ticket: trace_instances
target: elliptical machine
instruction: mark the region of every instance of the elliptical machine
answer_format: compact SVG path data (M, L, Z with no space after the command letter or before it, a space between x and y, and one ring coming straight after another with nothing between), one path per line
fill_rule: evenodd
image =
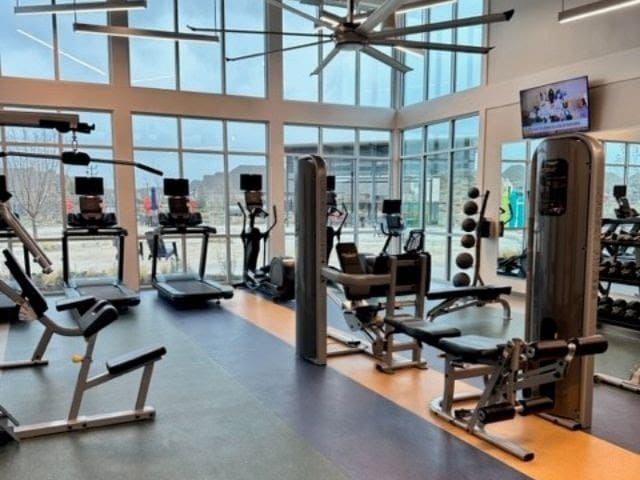
M400 199L384 199L382 207L383 219L380 223L381 232L386 236L386 240L380 255L383 256L388 255L388 248L393 238L401 237L405 230L405 227L401 212L402 202ZM420 229L411 229L404 246L404 253L422 253L424 249L424 231Z
M264 219L270 215L264 208L262 185L262 176L258 174L241 174L240 179L240 189L244 191L245 201L245 206L237 202L243 217L243 225L240 237L243 243L244 254L243 265L243 280L242 285L248 288L261 291L279 301L287 301L293 299L295 295L295 271L294 258L284 256L274 257L268 266L266 262L267 246L270 234L277 223L277 211L274 204L273 209L273 222L265 231L261 231L255 224L257 218ZM263 249L263 266L258 268L257 264L261 248Z

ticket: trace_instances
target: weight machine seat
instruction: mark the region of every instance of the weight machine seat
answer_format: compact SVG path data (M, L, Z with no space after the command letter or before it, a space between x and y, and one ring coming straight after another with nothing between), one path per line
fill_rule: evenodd
M450 289L438 290L432 290L427 293L426 298L429 300L443 300L456 298L475 297L481 300L494 300L501 295L510 295L512 288L511 286L499 286L483 285L479 286L459 287Z
M105 300L96 300L96 302L78 318L77 317L76 322L81 331L83 336L88 339L110 324L118 318L118 311L114 306Z
M133 370L149 362L156 361L158 360L167 353L165 346L156 346L136 350L122 355L112 360L106 362L106 367L109 374L114 375L119 375L131 370Z
M385 323L393 327L395 333L401 333L407 335L424 344L437 347L441 339L452 337L458 337L462 334L459 329L451 327L444 327L434 326L434 324L420 320L412 321L400 321L386 318Z
M453 338L444 338L438 342L437 347L447 354L455 356L459 360L466 363L492 363L500 359L502 352L506 345L506 341L502 339L488 337L475 335L466 335Z

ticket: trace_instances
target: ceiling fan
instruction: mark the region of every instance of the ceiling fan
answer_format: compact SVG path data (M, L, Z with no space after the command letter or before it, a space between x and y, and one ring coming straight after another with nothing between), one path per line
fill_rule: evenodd
M359 51L403 73L409 72L411 68L387 54L373 47L388 46L414 50L436 50L480 54L487 54L493 47L428 42L409 40L400 37L413 34L510 20L515 10L499 13L406 27L375 29L399 9L410 4L440 4L442 0L417 2L413 0L360 0L368 13L363 17L360 11L356 11L355 0L346 0L347 14L343 17L321 9L319 17L315 17L303 11L284 3L280 0L265 0L270 4L313 22L316 26L325 28L331 33L312 33L219 29L188 26L193 31L225 32L307 37L315 38L314 42L234 57L227 57L226 61L235 61L262 56L274 53L309 47L334 42L334 47L310 74L315 75L322 71L336 56L341 51ZM322 4L321 0L300 0L305 3ZM335 5L341 2L332 0Z

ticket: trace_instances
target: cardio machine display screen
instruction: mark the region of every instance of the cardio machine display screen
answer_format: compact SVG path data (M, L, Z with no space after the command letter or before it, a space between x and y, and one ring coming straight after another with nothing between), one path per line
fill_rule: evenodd
M566 160L562 159L552 159L543 161L540 168L539 183L539 214L542 216L561 216L566 212L567 206L568 172L568 164Z

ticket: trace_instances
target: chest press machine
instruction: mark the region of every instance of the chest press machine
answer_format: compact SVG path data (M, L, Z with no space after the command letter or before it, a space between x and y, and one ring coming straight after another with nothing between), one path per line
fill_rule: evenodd
M602 194L602 149L599 143L587 136L559 136L540 145L533 160L532 197L535 201L529 222L529 241L531 282L529 286L527 312L527 340L515 338L509 341L473 335L461 335L457 329L440 337L428 334L428 325L417 319L385 317L383 323L391 328L385 335L401 333L413 338L419 344L425 343L439 348L445 355L444 395L431 401L431 409L435 414L525 461L533 460L534 453L513 442L488 432L485 428L490 424L511 419L518 415L537 413L570 428L589 428L591 421L593 370L592 356L606 351L608 342L595 332L597 287L598 229L589 226L597 225ZM308 214L296 217L298 240L298 283L305 282L306 288L296 293L301 301L296 311L296 350L302 358L320 365L326 365L326 278L354 287L388 285L397 273L397 259L387 275L365 275L330 272L322 255L322 236L316 234L323 225L315 219L310 223ZM312 156L300 160L296 187L299 212L323 212L325 164L320 157ZM480 393L455 395L455 382L476 377L484 379L484 388ZM461 401L474 401L476 405L453 408ZM388 299L387 312L394 310L393 293Z

